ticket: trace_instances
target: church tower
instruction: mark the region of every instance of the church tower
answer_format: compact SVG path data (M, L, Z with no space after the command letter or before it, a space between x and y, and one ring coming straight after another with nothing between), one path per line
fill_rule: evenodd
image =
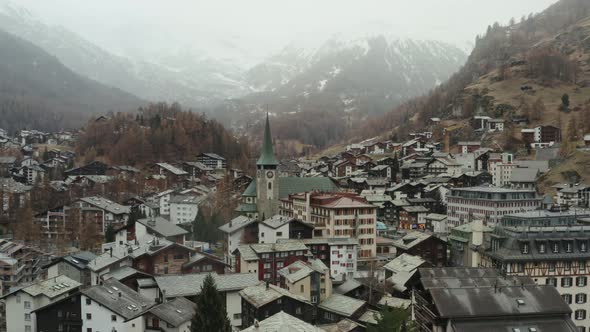
M260 221L266 219L278 214L279 210L279 191L278 168L279 163L274 154L273 149L273 145L268 114L267 114L261 155L257 161L256 187L257 191L257 208Z

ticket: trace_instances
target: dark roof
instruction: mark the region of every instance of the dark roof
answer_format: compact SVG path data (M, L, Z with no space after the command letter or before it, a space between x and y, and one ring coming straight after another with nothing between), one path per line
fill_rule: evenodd
M438 288L430 290L433 302L439 313L441 318L486 317L512 316L517 317L523 315L564 314L569 314L571 310L561 297L556 288L551 285L531 285L523 287L519 286L504 287L496 289L492 288ZM525 304L519 304L516 300L522 300Z
M160 235L164 237L170 237L188 234L189 232L166 219L160 216L153 218L138 219L137 222L143 225L147 228Z
M529 319L512 319L497 321L482 320L470 321L452 322L451 325L454 332L470 332L474 331L481 332L489 332L514 331L527 332L531 331L544 332L551 332L555 331L566 332L575 332L579 331L573 322L569 319L550 317L536 317Z

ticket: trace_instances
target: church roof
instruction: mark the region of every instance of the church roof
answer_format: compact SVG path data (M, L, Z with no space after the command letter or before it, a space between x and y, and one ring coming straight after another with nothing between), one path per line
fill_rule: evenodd
M257 165L280 165L274 154L273 149L273 145L270 128L269 118L267 113L265 128L264 139L260 158L257 161Z
M329 177L314 177L310 178L294 177L278 177L279 193L279 198L285 198L292 194L304 192L315 191L332 192L339 191L335 183ZM254 197L256 196L257 188L256 180L252 180L241 196L249 196Z

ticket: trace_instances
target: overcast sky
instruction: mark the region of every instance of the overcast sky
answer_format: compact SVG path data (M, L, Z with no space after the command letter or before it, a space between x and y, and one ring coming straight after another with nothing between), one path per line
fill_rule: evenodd
M229 52L232 48L256 57L262 57L277 51L292 40L308 40L326 38L333 33L358 34L365 32L381 32L402 37L443 40L464 48L473 41L476 34L484 32L487 25L497 21L504 24L512 17L518 18L532 12L540 12L557 0L330 0L96 0L14 0L30 9L34 14L49 23L62 25L98 44L120 54L148 55L157 53L176 52L178 48L211 49L212 54Z

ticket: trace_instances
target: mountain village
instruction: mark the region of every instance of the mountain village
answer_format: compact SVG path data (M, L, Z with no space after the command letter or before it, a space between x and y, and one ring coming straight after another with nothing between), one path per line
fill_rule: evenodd
M77 133L63 132L52 134L29 130L12 137L1 131L2 151L20 150L20 156L0 156L3 239L0 243L2 331L188 331L195 308L193 303L207 275L211 275L224 299L228 317L234 330L267 331L284 323L293 331L363 331L376 323L382 307L408 310L419 331L471 331L513 321L514 331L583 331L590 326L587 266L590 256L590 186L574 182L555 184L549 193L540 192L538 182L557 160L561 129L548 125L531 129L530 144L542 158L523 159L478 141L452 143L453 130L445 130L443 142L434 141L432 132L413 133L400 142L371 140L349 145L336 155L280 161L275 154L270 120L267 115L261 149L253 176L237 169L215 152L203 153L185 161L169 160L139 168L126 165L109 165L96 159L75 167L76 154L70 150L46 149L50 146L73 146ZM199 214L220 199L237 202L229 217L216 226L220 241L200 241L201 225L195 224ZM503 132L503 121L475 115L471 124L479 132ZM43 211L27 211L41 196L61 197L63 202ZM26 228L19 238L15 223L22 223ZM432 127L439 126L440 119L433 118Z

